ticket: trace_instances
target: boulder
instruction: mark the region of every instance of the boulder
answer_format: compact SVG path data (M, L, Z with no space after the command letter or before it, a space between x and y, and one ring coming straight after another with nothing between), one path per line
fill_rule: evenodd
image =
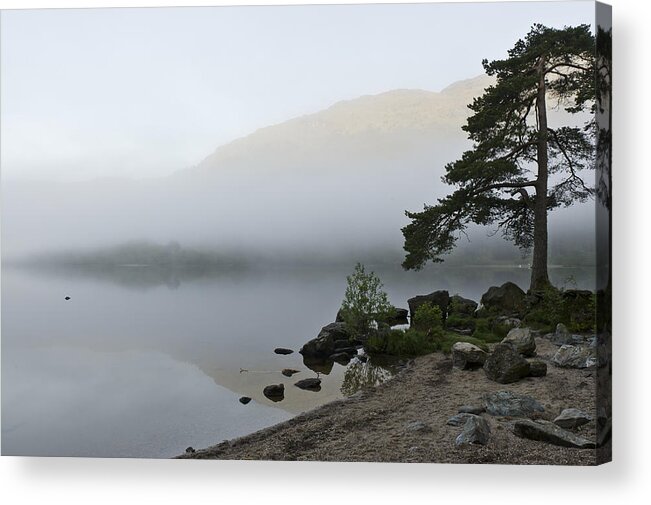
M300 380L293 385L301 389L315 391L320 391L321 387L321 379L315 378L309 378Z
M557 351L552 358L552 362L557 366L563 368L577 368L581 369L594 367L596 364L596 360L594 348L584 346L566 345L561 346Z
M282 375L287 376L285 377L290 377L297 373L301 372L298 370L286 368L281 371Z
M408 316L410 312L406 309L402 308L393 307L394 311L393 315L389 317L384 318L379 321L389 325L390 326L396 326L398 325L409 324ZM344 318L343 316L342 309L339 309L336 315L335 322L344 322Z
M565 429L571 429L579 427L588 423L593 420L593 417L587 413L575 408L569 408L563 410L559 416L554 419L554 424Z
M580 335L574 335L570 333L566 326L562 323L558 323L556 327L555 332L550 337L551 342L559 346L566 345L571 345L578 344L582 343L583 339Z
M507 282L498 287L494 286L489 288L487 292L482 295L481 300L481 305L490 312L495 312L500 314L517 315L521 313L525 305L525 300L526 294L522 289L512 282Z
M528 417L537 412L544 412L543 406L536 400L529 396L517 394L509 391L500 391L484 395L483 399L486 410L490 415L497 416L522 417Z
M275 350L274 348L274 353L281 355L288 355L293 353L294 351L290 349L284 348L276 348Z
M448 315L473 316L478 306L478 303L470 299L464 298L458 295L453 295L449 301L448 311Z
M465 426L466 421L474 414L468 413L459 413L449 418L446 424L452 426L458 427Z
M489 379L499 383L506 384L516 382L521 379L528 376L530 372L530 364L509 344L500 343L496 345L493 351L487 358L483 366L484 372Z
M552 422L543 420L533 421L529 419L516 420L513 425L513 430L516 436L527 439L545 442L559 446L584 449L595 448L595 442L579 436L571 432L564 430Z
M322 328L317 337L307 342L299 351L303 356L318 357L326 358L335 352L335 342L339 340L345 340L349 341L351 336L350 332L346 324L341 322L335 322L327 325Z
M264 396L273 401L281 401L284 397L284 386L282 383L277 385L269 385L264 388L263 391Z
M518 328L521 326L522 322L519 318L506 316L500 316L496 318L496 322L501 325L505 326L509 328Z
M416 310L423 304L428 303L439 307L444 319L446 318L449 304L450 301L449 292L445 290L439 290L426 295L419 295L409 299L408 303L410 315L410 319L413 323Z
M243 404L244 405L248 404L251 400L251 398L249 397L244 396L239 398L239 402Z
M536 355L536 344L533 336L528 328L512 328L502 342L503 343L507 343L512 345L516 351L524 356L529 357Z
M408 309L394 307L394 311L393 315L385 318L380 321L392 327L399 325L405 325L410 323L408 317L409 313Z
M452 347L452 352L453 366L462 370L469 369L476 369L482 367L487 357L487 353L477 346L466 342L456 342Z
M472 414L468 414L469 417L464 426L462 433L456 438L455 443L457 446L473 444L486 445L488 442L490 435L490 427L487 421L483 418Z
M542 377L547 375L547 365L544 361L538 360L529 360L530 369L529 376L532 377Z
M484 406L469 405L464 405L458 409L459 414L460 413L466 413L478 415L482 413L486 412L486 410Z

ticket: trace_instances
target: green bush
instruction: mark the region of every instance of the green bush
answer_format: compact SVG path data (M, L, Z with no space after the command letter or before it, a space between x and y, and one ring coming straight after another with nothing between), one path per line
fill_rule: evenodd
M425 332L442 328L443 320L442 312L439 306L428 303L424 303L416 309L414 316L413 327L417 330Z
M372 328L372 323L389 319L394 316L395 310L388 300L388 295L383 290L383 286L379 278L372 272L366 273L364 265L358 263L355 267L353 274L347 277L347 286L341 308L341 314L344 321L350 329L353 338L366 337Z
M396 329L384 332L379 332L369 337L365 345L368 352L379 354L386 354L394 356L409 357L417 356L427 354L441 350L442 341L444 334L441 328L435 328L427 332L420 331L412 328L405 331Z
M566 325L570 331L579 332L589 332L594 331L596 314L596 295L591 295L587 301L583 299L568 297L565 290L551 287L537 294L536 301L532 303L530 309L522 320L525 324L545 332L553 332L558 322Z
M446 322L446 328L467 329L473 331L476 329L476 319L469 316L465 316L457 314L452 314L447 317Z

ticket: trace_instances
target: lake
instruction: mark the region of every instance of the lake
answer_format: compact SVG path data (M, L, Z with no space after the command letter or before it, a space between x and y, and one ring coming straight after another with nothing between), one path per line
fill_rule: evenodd
M305 366L298 350L306 341L317 335L321 327L333 321L342 300L350 267L273 267L234 271L229 273L173 271L138 265L78 271L2 267L2 455L168 458L181 453L189 446L201 448L266 427L325 403L354 393L361 387L388 379L397 369L397 364L372 360L317 369L323 385L320 392L304 391L292 386L298 379L317 376L317 372ZM526 288L530 271L524 268L436 266L421 272L404 272L398 267L366 265L380 276L394 306L405 307L407 298L441 289L477 300L488 287L511 280ZM557 286L572 279L572 287L594 289L594 268L551 268L550 273ZM272 403L261 393L265 385L285 383L285 399ZM301 372L289 379L279 372L284 368L296 368ZM290 355L275 355L275 347L287 347L296 351ZM253 398L247 406L238 402L241 395Z

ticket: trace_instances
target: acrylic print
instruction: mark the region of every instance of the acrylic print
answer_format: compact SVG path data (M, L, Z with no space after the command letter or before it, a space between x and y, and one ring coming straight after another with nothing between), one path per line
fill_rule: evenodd
M610 461L612 412L610 397L610 151L610 7L583 1L558 2L114 9L5 10L1 13L2 243L2 455L41 456L591 465Z

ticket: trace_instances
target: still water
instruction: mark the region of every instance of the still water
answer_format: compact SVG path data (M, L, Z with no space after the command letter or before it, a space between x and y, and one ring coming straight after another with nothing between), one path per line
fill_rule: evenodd
M353 361L346 366L335 363L319 370L323 388L318 392L304 391L292 386L299 379L318 375L304 364L299 353L283 356L274 354L275 347L299 348L326 324L333 321L344 294L346 276L352 268L278 268L225 274L164 271L141 265L80 272L51 272L9 268L2 269L2 455L15 455L171 458L190 446L201 448L266 427L332 400L353 394L361 387L388 379L396 370L395 363ZM394 306L405 307L407 298L442 288L476 300L490 286L511 280L526 288L529 273L527 269L478 267L435 267L422 272L404 272L398 268L368 266L377 271ZM573 287L593 289L594 269L551 269L556 284L570 280ZM265 385L285 383L285 399L272 403L261 393ZM279 372L284 368L296 368L301 372L288 379ZM254 399L246 406L237 400L244 395Z

